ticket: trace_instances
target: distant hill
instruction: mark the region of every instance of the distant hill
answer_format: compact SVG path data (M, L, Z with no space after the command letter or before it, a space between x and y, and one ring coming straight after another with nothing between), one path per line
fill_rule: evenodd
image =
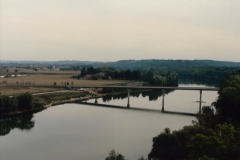
M130 69L149 68L168 68L169 70L173 70L180 67L181 68L203 67L211 67L209 66L216 67L240 67L240 62L219 61L209 60L158 60L155 59L151 60L122 60L115 62L95 63L91 64L92 66L97 67L101 67L105 66L122 69Z
M45 65L62 66L69 66L84 65L88 65L94 63L100 63L102 62L90 61L82 61L68 60L64 60L62 61L0 61L0 64L3 64L14 65L12 66L17 65L21 65L19 66L28 65Z
M66 60L60 61L0 61L0 64L13 64L17 65L36 64L48 65L65 66L89 65L90 65L94 67L109 67L121 69L132 69L130 70L136 69L140 69L145 68L143 69L156 68L166 68L169 70L174 70L177 68L185 68L206 67L240 67L240 62L221 61L207 60L167 60L154 59L150 60L122 60L114 62L107 62L87 61Z

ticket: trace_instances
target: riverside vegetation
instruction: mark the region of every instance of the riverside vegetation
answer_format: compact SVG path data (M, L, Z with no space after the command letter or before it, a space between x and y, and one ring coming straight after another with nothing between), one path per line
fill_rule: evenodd
M240 111L240 70L238 70L228 74L223 80L220 86L220 90L218 93L219 95L216 101L212 103L212 106L204 106L202 109L202 113L198 113L197 117L197 121L193 121L193 125L184 127L180 130L171 132L169 128L165 128L165 130L157 136L153 138L153 142L152 149L148 156L148 159L155 160L224 160L228 159L235 160L240 160L240 117L239 119ZM105 160L125 160L125 157L123 155L112 150L109 155ZM138 160L144 160L144 157L142 157Z
M0 96L0 113L1 115L15 113L27 111L43 108L43 104L39 102L38 101L38 100L34 98L32 94L28 93L24 93L24 94L19 95L15 97L11 97L3 95L4 96Z
M172 132L167 128L158 136L153 138L153 146L151 151L148 157L150 159L163 159L167 160L174 159L184 160L182 159L197 160L224 160L229 159L236 160L240 159L240 121L239 117L240 113L240 69L226 76L221 84L218 99L212 103L212 106L206 106L202 108L202 113L198 113L197 119L192 126L185 126L182 130Z
M61 92L51 93L51 95L47 94L37 95L33 96L32 94L28 92L14 96L10 97L5 95L0 96L0 113L1 117L14 115L18 114L22 114L26 112L39 110L44 109L53 105L70 102L74 100L75 99L79 100L78 99L82 98L82 99L86 98L90 98L89 95L91 95L87 92L81 91L77 92Z

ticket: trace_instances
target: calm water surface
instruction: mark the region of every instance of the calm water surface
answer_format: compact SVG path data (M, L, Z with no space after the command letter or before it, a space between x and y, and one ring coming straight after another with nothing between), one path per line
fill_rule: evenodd
M200 100L200 91L194 91L188 90L190 91L180 90L175 90L165 95L164 102L164 106L165 110L169 111L173 111L189 113L197 113L199 110L199 104L200 103L196 102ZM133 108L140 108L153 109L161 111L162 107L162 97L158 96L160 97L156 100L153 100L149 101L149 96L147 96L143 97L143 94L140 94L139 97L135 97L131 96L130 99L130 107ZM216 100L217 96L217 92L215 91L202 91L202 102L203 100L202 106L211 106L211 103ZM105 104L114 105L127 106L127 98L121 99L116 99L112 98L112 100L104 102L101 97L97 100L99 104ZM181 84L183 85L179 85L179 87L206 87L205 85L185 84ZM96 99L94 99L87 101L93 103L94 103Z
M153 112L130 110L126 109L106 108L95 106L90 106L78 104L67 104L51 107L41 112L34 114L33 118L21 120L23 124L17 126L22 129L25 123L29 126L34 120L34 127L28 130L16 129L12 123L10 133L0 137L0 160L11 160L15 159L24 160L43 160L41 159L62 160L70 159L73 160L88 160L105 159L113 148L119 153L123 154L128 160L136 160L143 155L146 158L152 147L152 138L162 132L164 128L168 127L172 130L177 130L186 125L190 125L195 118L190 116L167 114L161 113L161 97L154 101L149 101L147 97L138 96L140 97L130 97L130 103L132 107L143 108L159 109L159 112ZM165 96L165 110L186 112L193 113L197 113L199 104L193 102L199 100L199 91L174 91ZM203 92L203 100L207 106L217 98L217 92ZM106 103L126 106L128 99L121 99L107 102L103 102L102 99L98 99L98 103ZM3 129L5 123L1 123ZM90 102L95 101L90 99Z

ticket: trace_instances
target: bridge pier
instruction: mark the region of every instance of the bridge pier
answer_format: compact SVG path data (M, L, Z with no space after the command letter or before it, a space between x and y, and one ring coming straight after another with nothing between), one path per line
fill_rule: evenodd
M201 109L202 97L202 90L200 90L200 94L199 107L199 113L201 113Z
M163 93L162 98L162 112L164 112L164 102L165 90L162 90Z
M130 108L130 89L128 89L128 99L127 108Z
M99 88L96 88L95 92L96 92L95 102L93 103L98 104L97 98L98 90L97 89Z
M98 88L95 89L96 95L98 94Z

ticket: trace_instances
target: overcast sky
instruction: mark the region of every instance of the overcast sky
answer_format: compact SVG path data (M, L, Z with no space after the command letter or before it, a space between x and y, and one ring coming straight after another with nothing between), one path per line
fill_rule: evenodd
M115 61L125 59L209 59L217 60L236 61L240 62L240 0L0 0L0 60L76 60L99 61Z

